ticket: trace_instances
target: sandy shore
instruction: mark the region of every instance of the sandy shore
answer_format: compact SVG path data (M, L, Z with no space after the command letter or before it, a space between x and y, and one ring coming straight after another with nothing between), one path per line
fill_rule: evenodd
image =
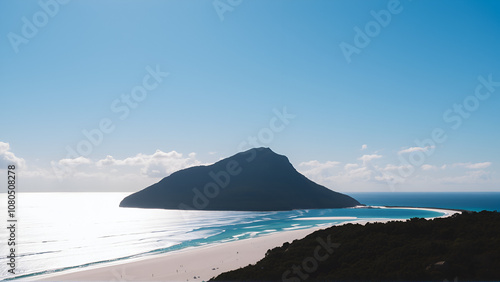
M38 278L43 281L166 281L206 281L218 274L255 263L264 257L267 250L280 246L285 242L290 242L296 239L301 239L321 227L307 229L287 231L259 237L212 245L204 247L189 248L184 250L164 254L113 265L104 266L62 274L46 275Z
M463 212L459 210L453 210L437 208L424 208L406 207L386 207L389 208L402 208L407 209L422 210L426 210L436 212L440 212L444 213L444 215L435 218L445 218L453 215L459 213Z
M303 238L311 233L325 227L316 227L307 229L287 231L254 238L200 247L186 249L178 251L114 264L56 274L47 275L36 277L37 280L48 281L175 281L206 281L219 274L255 263L264 257L267 250L280 246L284 243ZM410 208L415 209L431 210L446 213L442 217L450 216L460 211L425 208ZM389 219L354 220L346 223L386 222L397 219Z

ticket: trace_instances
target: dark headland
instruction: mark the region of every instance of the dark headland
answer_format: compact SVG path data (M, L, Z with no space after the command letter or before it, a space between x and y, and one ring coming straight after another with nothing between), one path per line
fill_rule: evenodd
M121 201L120 207L175 209L210 210L255 211L272 211L302 209L344 208L360 205L358 201L349 196L333 191L310 180L296 170L285 156L277 154L268 148L254 148L219 161L211 165L192 167L178 171L163 179L159 182L128 196Z
M317 231L300 240L294 241L268 251L263 259L254 264L221 274L209 281L376 281L500 281L500 213L488 211L480 212L465 212L448 217L431 219L413 218L406 221L393 221L385 223L346 224Z

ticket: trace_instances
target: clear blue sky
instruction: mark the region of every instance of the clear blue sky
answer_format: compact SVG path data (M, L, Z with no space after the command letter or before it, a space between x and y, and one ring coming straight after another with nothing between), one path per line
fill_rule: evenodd
M54 1L0 1L0 78L2 105L0 113L0 170L9 162L18 162L25 175L23 184L26 191L66 190L135 191L155 182L177 169L196 164L207 164L236 153L240 143L268 128L276 109L296 116L270 139L259 143L287 156L297 169L318 182L338 191L499 191L500 86L483 87L480 93L491 95L482 100L473 97L482 77L500 83L500 1L340 1L300 0L188 1L71 1L65 5ZM124 117L115 107L127 105L120 98L143 84L148 67L170 73L159 84ZM67 146L75 148L85 137L81 130L98 129L101 119L110 120L115 130L104 134L101 142L80 158L68 157ZM395 173L405 179L394 187L384 181L405 165L400 159L409 158L412 152L426 153L425 162L412 165L416 171L408 176ZM435 128L442 128L447 140L433 146L419 146L414 141L429 138ZM371 33L368 44L356 46L357 28ZM455 111L453 106L463 104L465 99L470 103L467 119ZM54 178L51 163L69 167L62 176ZM341 48L343 42L359 49L347 59ZM374 14L391 16L382 24L374 24ZM126 174L130 181L121 182L114 179Z

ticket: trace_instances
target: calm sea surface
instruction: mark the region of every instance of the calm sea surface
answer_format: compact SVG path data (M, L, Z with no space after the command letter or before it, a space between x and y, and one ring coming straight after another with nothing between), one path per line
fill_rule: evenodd
M430 218L443 215L437 212L403 209L368 209L364 208L340 209L300 210L281 212L247 212L159 210L124 208L118 208L119 201L130 193L19 193L17 199L17 255L16 276L8 273L6 254L8 250L7 241L8 232L5 227L0 229L0 279L24 278L38 275L91 266L102 263L111 262L177 250L188 247L238 240L287 230L300 229L318 226L330 226L334 224L361 219L379 218L384 219L389 218L400 219L416 217ZM424 194L396 193L352 193L354 197L364 204L378 206L407 206L453 208L476 210L500 210L500 193L453 194L447 193ZM1 208L5 211L6 193L0 195ZM331 219L331 217L349 217L349 219Z
M348 194L360 202L367 205L382 206L402 206L425 207L434 207L454 209L462 209L474 211L479 211L486 210L493 211L495 210L500 211L500 192L458 193L392 193L352 193Z

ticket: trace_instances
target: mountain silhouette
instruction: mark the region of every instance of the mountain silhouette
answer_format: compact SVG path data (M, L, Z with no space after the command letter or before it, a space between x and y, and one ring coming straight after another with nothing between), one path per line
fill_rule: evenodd
M120 202L120 207L202 210L262 211L272 211L300 209L344 208L360 205L358 201L346 195L336 192L317 184L295 170L287 157L274 153L270 148L254 148L219 161L209 166L199 166L180 170L163 179L159 182L126 197Z

